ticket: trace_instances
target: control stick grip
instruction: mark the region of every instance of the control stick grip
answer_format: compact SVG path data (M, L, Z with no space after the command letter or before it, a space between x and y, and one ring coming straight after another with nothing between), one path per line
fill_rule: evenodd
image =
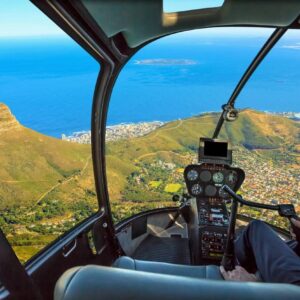
M279 214L280 216L288 218L290 222L291 226L292 229L296 237L296 239L300 245L300 225L299 227L295 225L294 224L291 219L297 220L300 224L300 219L297 215L295 210L294 205L290 204L282 204L278 206L279 208Z
M296 239L298 242L299 244L300 242L300 227L299 227L295 225L294 224L291 220L291 218L292 218L300 222L300 218L299 217L295 215L296 216L291 216L293 217L289 218L291 226L292 229L296 237Z

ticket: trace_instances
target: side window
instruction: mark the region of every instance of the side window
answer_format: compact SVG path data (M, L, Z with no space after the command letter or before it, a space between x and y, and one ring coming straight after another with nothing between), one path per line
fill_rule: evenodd
M99 68L99 64L77 44L28 1L5 1L1 4L0 39L0 153L1 160L0 179L0 225L21 261L25 262L40 250L77 224L98 210L98 206L94 185L90 143L90 117L94 87Z
M217 118L221 105L227 101L241 76L272 31L268 29L247 29L235 28L220 28L193 31L173 35L151 43L136 54L123 69L116 83L109 108L107 124L106 145L106 159L108 186L113 216L116 222L146 210L178 205L172 201L172 195L184 193L183 171L185 166L196 160L200 135L211 137Z
M231 135L232 139L239 143L243 152L240 153L242 165L246 171L246 179L241 192L251 200L269 204L288 203L293 203L298 214L300 214L300 183L299 179L300 173L300 113L299 99L300 73L300 35L298 30L289 30L270 52L254 74L238 98L236 104L237 108L249 108L243 110L240 115L240 120L233 124L226 126L226 131L239 132L239 135ZM261 219L279 227L287 228L286 219L278 216L277 212L266 210L260 210L243 207L240 212L245 215Z

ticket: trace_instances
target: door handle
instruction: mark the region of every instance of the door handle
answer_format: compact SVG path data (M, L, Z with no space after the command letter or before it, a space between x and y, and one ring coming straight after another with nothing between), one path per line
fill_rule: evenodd
M74 239L74 240L67 244L63 247L63 251L62 253L65 258L66 258L76 249L77 245L77 239Z

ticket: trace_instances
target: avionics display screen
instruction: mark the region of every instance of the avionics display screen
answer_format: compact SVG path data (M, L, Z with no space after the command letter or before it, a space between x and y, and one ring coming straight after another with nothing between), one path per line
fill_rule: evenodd
M218 157L222 157L226 158L228 154L228 144L224 142L205 141L204 142L204 154L205 156Z

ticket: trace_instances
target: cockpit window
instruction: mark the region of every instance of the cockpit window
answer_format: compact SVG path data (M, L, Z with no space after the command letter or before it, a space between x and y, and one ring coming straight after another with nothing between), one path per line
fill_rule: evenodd
M197 152L200 137L212 137L222 104L226 103L239 79L264 43L272 33L272 29L242 28L216 28L182 33L161 39L148 45L136 54L123 69L116 83L109 106L106 137L106 160L108 187L114 220L119 221L136 213L154 208L160 208L178 205L171 200L174 194L186 193L183 175L184 167L197 160Z
M237 107L251 107L258 110L278 113L289 112L293 112L297 113L300 109L299 104L299 87L300 79L299 75L300 53L300 34L298 30L288 30L282 38L278 42L256 70L243 90L237 100Z
M62 234L98 210L98 206L94 186L90 144L90 113L95 82L100 66L78 45L59 28L28 1L17 1L1 1L0 8L0 154L1 161L0 178L0 225L20 260L24 262Z
M246 171L246 178L240 192L251 200L268 204L293 203L299 215L300 211L300 108L299 104L300 68L300 36L297 30L289 30L272 50L256 71L236 101L236 107L242 109L238 121L231 124L226 124L223 134L227 133L232 141L238 148L235 162ZM258 218L277 226L286 228L287 223L285 218L280 218L277 213L269 210L258 210L243 206L241 213L248 216Z
M220 7L224 4L224 0L191 0L187 1L177 0L163 0L163 6L164 12L169 13L185 11L210 8L215 8Z

